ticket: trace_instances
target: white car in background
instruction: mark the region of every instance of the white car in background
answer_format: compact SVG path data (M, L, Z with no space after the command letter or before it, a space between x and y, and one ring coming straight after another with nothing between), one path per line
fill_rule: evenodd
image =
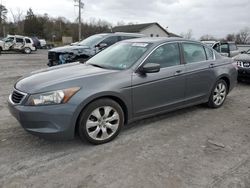
M39 39L40 45L42 49L45 48L47 48L47 43L45 39Z
M0 51L15 51L22 52L26 54L30 54L32 51L36 51L36 49L34 45L33 40L30 38L25 36L15 35L9 35L1 40L0 41Z

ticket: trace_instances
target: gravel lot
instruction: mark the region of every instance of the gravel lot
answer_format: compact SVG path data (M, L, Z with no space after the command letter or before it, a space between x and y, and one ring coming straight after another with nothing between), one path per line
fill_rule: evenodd
M138 188L142 187L187 188L217 187L228 188L250 188L250 182L250 84L240 84L231 92L222 108L214 110L201 106L197 106L136 122L124 128L118 138L111 142L104 145L94 146L81 142L79 138L66 142L54 142L45 140L26 133L8 111L6 101L15 81L22 76L32 71L42 68L46 68L47 58L47 51L43 50L30 55L18 54L1 54L0 60L0 187L92 187L109 187L113 188L134 187Z

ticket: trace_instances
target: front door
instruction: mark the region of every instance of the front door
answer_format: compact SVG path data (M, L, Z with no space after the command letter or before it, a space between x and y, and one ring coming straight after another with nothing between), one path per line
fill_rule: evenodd
M185 78L184 74L185 70L185 66L181 64L180 58L180 54L179 45L176 43L168 43L158 47L146 60L143 64L144 65L148 63L158 63L161 67L160 72L156 73L140 74L142 73L134 73L132 77L132 94L134 114L136 117L141 116L152 113L162 111L169 109L175 108L182 103L185 99Z

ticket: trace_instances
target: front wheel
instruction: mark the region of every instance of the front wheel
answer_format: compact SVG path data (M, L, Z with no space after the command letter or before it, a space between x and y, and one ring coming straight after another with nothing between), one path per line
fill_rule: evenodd
M217 81L213 89L208 102L208 106L212 108L218 108L222 106L227 96L228 92L228 87L227 83L223 80L222 79L218 81Z
M78 127L78 131L79 135L82 140L86 140L91 143L94 144L101 144L106 143L112 140L119 134L120 130L124 123L124 114L122 109L119 104L114 101L110 99L100 99L91 103L85 108L81 114L79 123Z

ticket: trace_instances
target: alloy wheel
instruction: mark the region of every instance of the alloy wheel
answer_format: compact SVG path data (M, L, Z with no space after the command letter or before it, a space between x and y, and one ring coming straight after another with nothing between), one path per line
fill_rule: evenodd
M226 85L222 82L219 82L221 83L217 83L219 84L215 87L213 95L213 101L215 105L220 106L224 101L226 97L227 93Z
M86 127L87 133L92 139L100 141L106 140L113 136L115 134L119 127L120 119L118 112L112 107L110 106L102 106L104 107L99 107L94 110L89 116L86 123Z

